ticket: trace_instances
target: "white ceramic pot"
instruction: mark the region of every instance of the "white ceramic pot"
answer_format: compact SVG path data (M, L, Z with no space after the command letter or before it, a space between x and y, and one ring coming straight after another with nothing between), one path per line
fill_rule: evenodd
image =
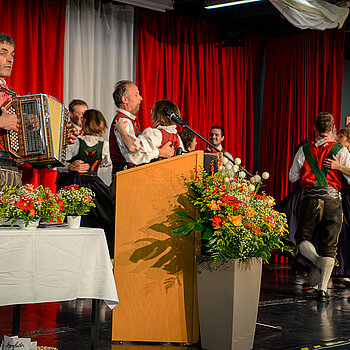
M68 227L72 229L76 229L80 228L81 218L81 216L67 216L67 219Z
M31 221L29 222L27 226L26 226L24 221L23 220L19 220L15 223L19 226L20 229L29 230L34 230L38 227L39 223L40 220L38 219L39 220Z

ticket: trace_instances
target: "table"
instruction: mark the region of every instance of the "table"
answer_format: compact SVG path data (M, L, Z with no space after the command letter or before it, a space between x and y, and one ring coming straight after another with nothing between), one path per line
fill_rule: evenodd
M99 300L104 300L112 310L119 302L105 235L103 229L89 228L71 229L65 228L51 227L32 230L8 229L0 229L0 306L73 300L79 298L89 298L93 299L92 320L92 348L97 348L98 328L98 312ZM19 306L14 308L14 318L19 317Z

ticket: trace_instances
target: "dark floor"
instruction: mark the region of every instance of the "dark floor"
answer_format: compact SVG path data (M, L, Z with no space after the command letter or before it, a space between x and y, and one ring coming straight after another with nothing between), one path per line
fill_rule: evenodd
M329 303L320 303L313 300L313 291L303 288L307 277L303 272L297 271L292 265L276 264L264 265L263 272L262 285L254 347L255 350L276 349L286 350L293 349L305 350L318 349L350 349L350 304L348 300L350 289L337 287L330 289L331 299ZM90 326L91 300L78 300L69 302L22 305L21 328L21 336L28 337L38 341L38 345L54 346L61 350L71 350L90 349ZM106 305L102 303L100 315L100 350L162 350L178 348L183 349L201 349L199 344L190 346L166 344L112 343L111 338L111 312ZM0 307L0 334L11 334L12 307ZM282 327L282 330L264 326L260 324L276 327Z

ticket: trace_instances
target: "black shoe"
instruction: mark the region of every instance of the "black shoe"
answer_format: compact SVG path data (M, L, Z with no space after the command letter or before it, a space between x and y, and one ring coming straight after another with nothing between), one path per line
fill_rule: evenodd
M329 301L329 295L326 291L320 290L317 293L316 300L319 302L325 302Z

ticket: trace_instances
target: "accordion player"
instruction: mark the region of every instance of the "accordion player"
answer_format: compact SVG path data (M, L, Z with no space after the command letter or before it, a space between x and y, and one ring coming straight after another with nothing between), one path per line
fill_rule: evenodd
M28 163L35 168L51 168L64 165L66 157L69 118L68 109L56 99L51 96L43 94L32 94L23 96L17 96L3 106L10 114L14 113L17 115L19 124L18 128L18 132L10 130L5 132L4 137L5 149L9 151L19 161L23 161Z

